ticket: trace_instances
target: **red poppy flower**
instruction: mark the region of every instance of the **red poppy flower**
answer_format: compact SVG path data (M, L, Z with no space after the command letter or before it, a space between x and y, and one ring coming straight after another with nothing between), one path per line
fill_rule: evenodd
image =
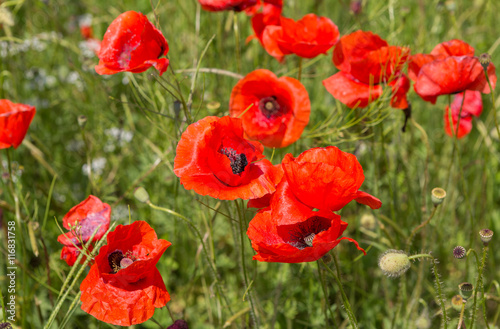
M36 112L35 107L29 105L14 103L7 99L0 99L0 149L8 148L12 146L16 148L21 144L26 134L30 124Z
M136 73L144 72L153 65L159 72L161 76L166 70L169 63L168 59L159 57L167 54L169 48L167 42L161 32L152 25L145 15L134 11L128 11L118 16L111 24L108 28L104 36L99 53L99 63L95 68L96 72L101 75L108 75L126 71Z
M483 68L477 57L474 57L474 48L462 41L457 39L439 44L435 47L429 55L419 54L412 56L409 66L409 75L411 79L415 81L414 89L424 100L435 104L436 100L439 95L452 94L462 92L466 90L472 90L479 91L483 93L490 93L490 89L485 76ZM494 65L491 62L486 70L493 88L495 88L497 78Z
M67 233L62 234L58 237L58 241L64 245L61 254L61 259L65 261L69 266L73 266L81 251L76 247L82 247L81 242L86 243L90 238L99 225L101 225L99 229L94 237L93 241L99 241L108 229L110 224L111 209L110 204L102 203L100 199L90 194L88 198L72 208L63 218L63 227L71 231Z
M282 11L282 0L276 1L264 0L263 4L260 2L254 6L246 9L246 13L252 16L251 22L254 35L249 36L246 41L247 43L254 38L258 39L262 46L264 46L262 38L264 30L267 26L280 26L280 19ZM262 12L256 12L261 8L262 8Z
M275 43L283 55L295 53L298 56L306 58L312 58L325 53L338 42L339 36L339 32L337 26L329 19L325 17L320 17L313 14L307 14L301 19L297 21L281 16L280 27L274 27L270 26L266 27L263 33L263 42L266 49L274 49ZM276 55L280 56L276 51ZM268 47L265 44L269 43Z
M275 74L265 69L258 69L248 74L236 84L231 93L229 112L232 117L241 117L246 138L259 141L267 147L285 147L298 140L309 121L310 111L310 102L307 91L303 85L296 79L288 77L277 78Z
M253 249L258 253L252 259L267 262L295 263L316 261L337 245L341 240L346 239L354 243L359 250L365 252L358 244L355 240L345 237L339 238L347 227L347 223L341 221L340 216L328 211L310 211L302 216L297 217L291 216L280 217L274 216L271 208L261 209L250 222L247 234L251 241Z
M82 306L82 310L105 322L122 326L128 326L144 322L153 316L155 309L165 306L170 299L161 275L156 267L157 262L171 243L162 239L158 239L154 230L145 221L137 221L129 225L120 225L107 236L107 244L101 248L87 276L80 285Z
M353 200L369 206L373 209L377 209L381 207L381 201L369 194L358 190L361 186L364 180L363 170L356 157L349 153L343 152L336 147L330 146L325 148L316 148L310 149L304 152L295 159L290 153L285 156L282 162L282 166L291 191L299 201L310 207L324 210L337 211Z
M357 107L362 108L367 106L383 94L382 84L386 83L391 86L392 92L391 107L403 109L408 107L406 94L409 89L409 82L406 76L402 74L401 70L409 55L409 48L391 46L377 35L370 32L357 31L341 38L333 53L333 62L340 71L322 82L329 93L337 99L351 108Z
M478 91L467 91L467 92L456 94L451 105L451 114L453 125L453 131L451 130L449 118L449 107L446 106L444 115L445 131L449 136L457 135L457 138L461 138L467 135L472 129L472 115L477 117L481 114L483 107L481 93ZM460 122L457 121L460 115ZM457 122L458 124L458 133L457 130ZM464 98L464 93L465 95L465 101ZM461 107L462 111L460 112Z
M267 159L263 159L263 146L258 142L249 141L243 138L242 119L228 117L207 117L189 126L183 134L177 146L176 155L174 162L174 172L180 179L181 184L188 190L192 189L200 195L208 195L222 200L247 199L260 198L266 194L274 192L276 186L283 174L271 164Z
M253 6L257 4L258 0L198 0L198 1L203 9L209 11L223 11L228 10L241 11L249 7Z

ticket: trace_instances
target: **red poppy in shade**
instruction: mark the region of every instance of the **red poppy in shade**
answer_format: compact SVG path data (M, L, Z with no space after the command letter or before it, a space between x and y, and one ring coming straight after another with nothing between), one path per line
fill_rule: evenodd
M312 58L325 53L339 41L339 32L337 27L329 18L317 16L314 14L308 14L296 22L292 19L281 17L280 26L276 27L270 26L266 27L263 33L263 40L264 46L267 51L266 43L269 43L269 48L274 50L274 44L276 44L283 55L292 54L305 58ZM279 57L278 53L275 54Z
M208 195L222 200L247 199L260 198L266 194L274 192L276 185L282 177L282 172L274 167L267 159L263 159L263 146L259 142L249 141L243 138L242 119L228 117L207 117L189 126L183 134L177 146L176 155L174 162L174 172L180 179L181 184L188 190L192 189L200 195Z
M474 57L474 48L463 41L454 39L437 45L429 55L423 54L418 54L411 57L411 61L409 65L409 76L415 83L414 88L417 94L424 100L435 104L437 97L441 95L458 93L467 90L479 91L482 93L490 93L490 89L485 76L483 68L477 57ZM493 89L495 88L497 78L494 65L490 63L487 68L487 73Z
M265 69L258 69L248 74L236 84L231 93L229 109L231 117L241 117L246 138L259 141L266 147L285 147L298 140L309 121L310 111L310 100L306 89L298 80L288 77L277 78L275 74Z
M153 65L159 72L161 76L166 70L169 63L168 59L159 57L167 54L169 48L166 40L160 31L154 27L144 14L133 11L128 11L118 16L111 24L108 28L103 38L98 56L99 58L99 63L95 68L96 72L101 75L109 75L125 71L136 73L144 72Z
M109 204L104 203L97 197L90 195L88 198L72 208L63 218L63 225L69 232L59 236L57 241L64 245L61 254L61 259L65 261L69 266L73 266L80 253L81 242L86 243L100 224L100 227L94 237L93 241L99 241L108 229L110 224L111 208Z
M404 47L391 46L377 35L370 32L357 31L341 38L333 53L333 62L340 71L322 82L328 92L341 102L352 108L357 107L362 108L367 106L383 94L382 84L388 84L392 90L391 107L403 109L408 107L406 95L409 89L409 82L407 78L401 71L409 55L409 49Z
M373 209L377 209L381 207L381 201L369 194L358 190L361 186L364 180L363 170L356 157L352 154L344 152L333 146L323 148L313 148L304 152L295 159L291 154L286 154L282 162L282 166L291 191L299 201L310 207L324 210L337 211L353 200L369 206Z
M170 299L161 275L156 267L157 262L171 243L162 239L158 239L156 234L149 224L143 221L137 221L129 225L120 225L107 236L107 244L101 248L87 276L80 285L82 309L102 321L116 325L128 326L144 322L153 316L155 309L165 306Z
M259 211L256 215L250 222L247 234L251 241L253 249L258 253L252 259L267 262L295 263L316 261L337 245L341 240L346 239L354 243L359 250L365 252L358 244L355 240L345 237L340 237L346 228L348 224L340 220L340 216L328 211L309 211L309 213L299 217L290 216L282 217L278 217L273 214L271 208L267 208Z
M260 1L257 5L246 9L246 13L252 16L251 22L254 35L249 36L245 41L248 42L256 37L258 39L262 46L264 46L262 38L263 38L264 29L268 26L280 26L280 19L282 11L282 0L276 1L265 0L262 4ZM261 12L257 11L262 8Z
M444 115L445 131L449 136L453 136L456 134L457 138L461 138L467 135L472 129L472 116L480 117L483 107L481 93L478 91L467 91L467 92L456 94L451 105L451 114L453 125L453 131L451 130L449 118L449 107L446 106ZM460 122L457 121L460 116ZM457 122L458 124L458 132L457 129ZM464 93L465 95L465 101L464 98ZM460 112L461 107L462 111Z
M198 1L203 9L209 11L223 11L228 10L241 11L249 7L253 6L257 4L258 0L198 0Z
M36 112L35 107L24 104L14 103L7 99L0 99L0 149L8 148L12 146L16 148L21 144L26 134L30 124Z

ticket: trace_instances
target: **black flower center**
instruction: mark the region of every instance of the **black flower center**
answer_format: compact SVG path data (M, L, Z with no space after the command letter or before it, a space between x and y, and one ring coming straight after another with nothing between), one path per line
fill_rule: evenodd
M118 272L120 269L120 263L123 258L125 258L122 252L123 251L117 250L108 255L108 262L113 274Z
M274 116L278 116L281 115L281 107L279 103L277 102L277 98L274 96L269 96L271 97L266 97L259 100L258 106L260 111L269 119Z
M315 236L320 233L329 229L331 225L331 221L330 219L317 216L307 219L306 221L295 224L287 225L282 225L278 226L278 234L283 238L284 242L288 244L301 250L313 246L313 241Z
M243 172L248 163L246 156L244 153L238 154L234 149L230 148L223 148L219 151L222 155L223 154L229 158L230 162L230 164L233 174L239 174Z

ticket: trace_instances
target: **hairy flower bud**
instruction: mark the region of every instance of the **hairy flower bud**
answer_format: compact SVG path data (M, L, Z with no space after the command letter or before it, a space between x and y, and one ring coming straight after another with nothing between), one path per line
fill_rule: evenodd
M134 197L139 201L143 203L147 203L150 199L149 200L149 195L147 191L142 187L138 187L134 192Z
M379 259L378 264L384 274L389 277L398 277L405 273L409 269L411 265L410 261L407 254L404 251L391 249L383 253Z
M462 259L466 254L466 249L464 247L460 246L456 246L453 250L453 256L458 259Z

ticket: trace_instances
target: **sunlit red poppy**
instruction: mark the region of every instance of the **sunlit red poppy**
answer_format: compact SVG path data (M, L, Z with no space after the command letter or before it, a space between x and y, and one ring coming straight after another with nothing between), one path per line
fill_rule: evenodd
M467 135L472 129L472 117L474 116L479 117L483 108L481 92L477 91L467 91L455 95L451 107L451 114L453 125L453 131L451 130L449 118L450 113L448 105L446 106L444 115L445 131L449 136L453 136L456 134L457 138L461 138ZM458 124L458 132L457 129L457 122ZM460 116L460 122L458 119ZM465 95L465 101L464 98L464 93Z
M417 54L411 57L411 61L409 64L409 77L415 82L414 88L418 95L423 99L434 104L440 95L459 93L468 90L479 91L483 93L490 93L490 89L485 76L483 68L477 57L474 56L474 48L463 41L454 39L437 45L428 55L424 54ZM495 67L491 62L487 68L487 73L493 88L495 88L497 78L495 72Z
M373 209L377 209L381 207L381 201L366 192L358 191L364 180L363 170L356 157L352 154L344 152L333 146L323 148L313 148L306 151L295 158L290 154L285 155L282 164L283 169L291 191L298 200L309 207L324 210L337 211L353 200L369 206Z
M90 195L88 198L72 208L63 218L63 225L69 232L59 235L58 241L64 245L61 254L61 259L65 261L69 266L73 266L80 253L82 247L82 241L85 245L99 225L101 225L94 237L93 241L99 241L108 229L110 224L111 208L109 204L104 203L97 197ZM82 263L85 259L84 256Z
M254 38L258 39L262 46L264 46L262 38L264 30L267 26L279 26L282 9L282 0L274 1L268 0L264 0L246 10L247 14L252 16L251 22L254 35L249 36L246 41L247 43ZM261 12L258 12L260 8L262 8Z
M16 148L21 144L25 136L36 111L34 106L26 105L27 104L14 103L7 99L0 99L0 149L8 148L12 146Z
M267 262L295 263L316 261L341 242L341 240L346 239L354 243L359 250L364 251L353 238L341 237L348 224L340 220L340 216L328 211L311 211L307 214L301 217L285 216L287 217L277 217L273 215L271 208L266 208L259 211L256 215L250 222L247 234L251 241L253 249L258 253L252 259Z
M404 47L391 46L377 35L370 32L357 31L341 38L333 53L333 62L340 71L322 82L328 92L341 102L352 108L357 107L362 108L367 106L383 94L383 84L387 84L391 87L392 93L391 106L395 108L404 109L408 107L406 96L409 86L408 78L400 72L409 55L409 49Z
M280 26L268 26L264 29L262 41L266 50L274 48L275 43L283 55L292 54L305 58L313 58L321 54L324 54L338 42L339 38L339 32L337 27L329 18L317 16L314 14L307 14L302 19L295 21L289 18L281 17ZM276 49L276 54L269 54L280 57Z
M149 224L143 221L137 221L129 225L118 225L114 231L109 233L107 237L107 244L101 248L87 276L80 285L82 309L102 321L116 325L128 326L144 322L153 316L155 309L165 306L170 299L161 275L156 267L157 262L171 243L162 239L158 239L156 234Z
M166 70L169 63L168 59L159 57L167 54L169 48L167 42L161 32L155 28L144 14L133 11L128 11L118 16L111 24L108 28L104 36L99 53L99 63L95 68L97 73L103 75L108 75L126 71L136 73L144 72L153 65L159 72L161 76Z
M306 89L298 80L288 77L277 78L275 74L265 69L258 69L248 74L236 84L231 93L229 110L231 117L242 118L245 135L248 139L260 141L265 147L285 147L298 140L309 121L310 111L310 100Z
M183 134L177 146L176 155L174 162L174 172L180 179L181 184L188 190L192 189L200 195L208 195L218 199L229 200L240 198L244 200L258 198L275 191L275 187L283 175L267 159L263 159L263 146L259 142L244 140L243 135L242 119L228 117L207 117L189 126Z
M223 11L228 10L241 11L249 7L253 6L257 4L258 0L198 0L198 1L203 9L209 11Z

